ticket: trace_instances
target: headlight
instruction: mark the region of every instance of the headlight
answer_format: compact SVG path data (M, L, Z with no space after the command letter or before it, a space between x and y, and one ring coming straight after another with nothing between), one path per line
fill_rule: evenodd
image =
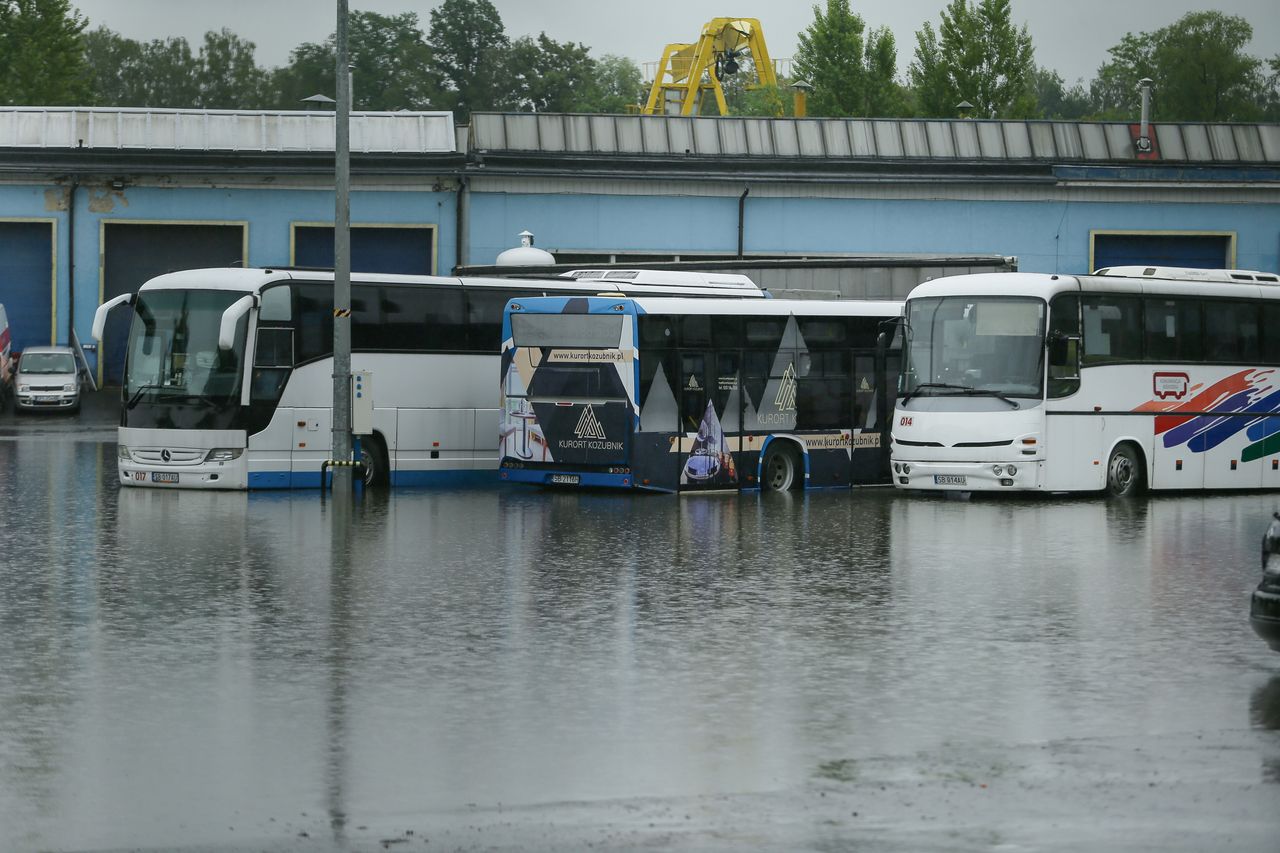
M18 386L18 393L29 393L30 389L28 385L23 384Z
M1006 471L1008 476L1012 477L1017 474L1017 467L1011 464L1006 466Z
M902 474L910 474L911 469L911 465L908 463L903 463L902 468Z
M231 461L239 458L243 451L243 448L215 448L208 452L205 462L220 462Z
M992 468L993 474L997 477L1003 476L1004 470L1004 466L996 464Z
M128 446L122 445L118 445L118 457L121 459L130 460L131 456L127 447Z
M68 393L76 391L76 386L73 384L67 384L63 386L63 391Z

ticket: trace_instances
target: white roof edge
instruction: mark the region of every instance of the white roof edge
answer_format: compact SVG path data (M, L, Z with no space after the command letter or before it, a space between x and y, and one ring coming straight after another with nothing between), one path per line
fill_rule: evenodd
M1094 272L1093 276L1104 277L1118 277L1176 281L1205 281L1247 283L1280 283L1280 274L1264 271L1233 269L1208 269L1156 266L1127 265L1102 268Z

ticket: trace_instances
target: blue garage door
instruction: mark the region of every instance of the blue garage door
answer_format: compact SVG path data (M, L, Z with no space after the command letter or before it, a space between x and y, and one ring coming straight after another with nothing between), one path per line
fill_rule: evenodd
M1230 237L1226 236L1162 235L1132 234L1097 234L1094 239L1094 269L1116 266L1164 266L1211 269L1223 269L1229 266Z
M134 292L148 279L167 272L194 268L241 266L244 262L244 227L237 225L106 223L104 261L104 301L121 294ZM101 346L104 380L110 384L119 384L123 373L128 330L134 314L129 309L120 308L113 311L108 321Z
M12 348L16 353L29 346L57 343L53 338L52 318L52 222L2 222L0 226L0 302L5 305L12 337Z
M433 243L433 228L351 227L351 270L357 272L428 275L434 272ZM334 229L330 226L295 226L295 266L332 269L334 264Z

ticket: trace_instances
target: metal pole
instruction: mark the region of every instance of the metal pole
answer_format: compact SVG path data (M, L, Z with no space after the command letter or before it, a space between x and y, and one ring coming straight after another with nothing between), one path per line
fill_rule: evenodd
M334 279L332 458L339 461L351 461L352 444L350 428L351 314L350 212L349 200L350 182L349 121L351 105L351 93L348 52L348 0L337 0L336 53L335 182ZM333 468L333 488L335 494L349 494L352 487L352 468L340 465Z

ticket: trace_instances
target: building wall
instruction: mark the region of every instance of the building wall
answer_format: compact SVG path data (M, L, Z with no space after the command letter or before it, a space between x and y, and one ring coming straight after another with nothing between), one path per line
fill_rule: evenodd
M252 266L284 266L290 263L291 223L332 223L334 216L333 189L296 183L292 186L230 185L218 178L202 181L133 183L117 190L100 181L80 186L76 193L74 224L75 327L82 343L89 343L93 317L100 300L102 282L100 260L104 222L159 223L245 223L247 227L247 263ZM353 224L423 224L436 226L436 273L447 274L456 263L456 192L432 189L434 182L429 179L421 188L378 186L353 189L350 214ZM71 303L69 242L70 218L67 187L50 183L0 185L0 217L53 217L57 222L56 270L57 292L54 322L57 343L67 341L67 318Z
M1092 231L1207 232L1232 235L1237 267L1273 271L1280 269L1280 208L1273 185L1225 185L1057 183L934 183L899 178L884 181L851 183L781 181L752 183L745 201L745 253L995 254L1016 256L1023 271L1081 273L1089 270ZM351 198L352 222L357 223L435 225L436 273L448 274L457 263L486 264L519 242L517 235L526 228L536 235L538 246L551 250L731 254L737 251L739 199L747 184L724 180L585 179L507 175L474 176L470 190L467 257L455 257L458 196L453 179L420 175L358 178ZM259 178L220 174L202 177L130 179L118 190L99 177L78 188L75 205L75 326L86 344L102 286L100 262L104 221L247 223L247 262L254 266L286 265L290 260L290 223L327 223L333 220L333 189L316 178L277 176ZM53 337L65 342L71 300L68 193L65 184L36 178L0 184L0 219L52 219L55 225Z
M777 193L778 188L753 186L745 201L744 253L997 254L1017 256L1021 271L1083 273L1090 271L1090 233L1097 230L1233 233L1236 237L1236 267L1272 271L1280 269L1280 208L1261 189L1191 190L1035 189L1008 188L993 197L957 198L960 188L900 192L898 199L879 193L841 197ZM551 251L590 248L643 251L734 253L737 249L739 185L719 195L592 194L474 191L471 204L471 263L489 263L523 229L535 232L538 245Z

